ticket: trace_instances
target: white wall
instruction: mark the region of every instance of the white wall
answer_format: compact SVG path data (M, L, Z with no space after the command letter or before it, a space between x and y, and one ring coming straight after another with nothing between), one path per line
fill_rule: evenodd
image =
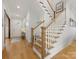
M26 17L22 19L16 18L11 18L11 36L14 37L18 37L22 34L21 33L23 27L22 27L24 24L26 32L26 37L29 42L31 42L31 27L37 25L35 24L39 24L37 23L40 19L40 17L44 16L44 19L46 22L47 25L49 20L50 19L47 14L44 14L39 5L40 4L36 4L38 3L33 1L34 0L30 1L30 0L27 2L29 3L27 7ZM67 18L67 22L70 17L70 11L72 10L68 9L69 7L67 9L67 16L66 14ZM71 13L71 17L75 19L74 15L72 14ZM29 18L27 20L27 16L29 12ZM27 21L29 25L27 27L26 25ZM57 1L58 0L56 0L56 1ZM7 30L6 29L6 31L7 31ZM6 35L7 35L7 34L6 33Z
M2 8L2 49L4 46L4 5Z
M37 15L33 15L33 14L32 10L28 10L30 11L26 14L28 15L29 12L29 19L26 18L28 17L25 18L26 22L25 21L26 29L26 37L29 42L31 42L31 29L34 25L34 28L38 23L39 20L40 22L40 18L42 15L43 14L39 15L41 14ZM29 25L27 25L28 22Z
M7 1L5 2L6 10L9 16L10 16L10 19L11 19L11 37L18 37L21 36L22 29L25 27L25 30L26 30L26 37L29 42L31 42L31 28L33 25L36 25L38 21L40 20L40 18L43 15L43 13L38 3L35 1L34 0L28 0L28 1L25 1L25 2L24 1L21 1L24 2L25 4L23 4L23 5L21 4L22 7L21 7L21 9L18 10L18 11L15 10L17 8L15 7L16 5L14 5L14 2L16 2L17 3L18 1L15 0L13 2L12 1ZM18 14L23 17L22 18L20 18L16 16L17 15L17 12L20 12ZM29 21L27 21L27 14L29 13L29 19L28 19ZM26 24L28 22L29 24L27 27ZM25 26L23 27L23 25ZM11 3L13 3L11 4ZM26 3L25 2L26 2ZM14 8L15 7L15 8ZM13 8L14 8L14 9ZM12 15L12 16L11 15ZM25 17L26 16L26 17ZM7 31L7 30L6 31Z
M12 38L16 37L20 37L21 35L22 24L22 20L18 19L11 19L11 37L14 37Z
M75 22L76 20L76 1L75 0L69 1L71 0L67 0L66 3L66 20L68 25L69 25L69 21L71 17Z

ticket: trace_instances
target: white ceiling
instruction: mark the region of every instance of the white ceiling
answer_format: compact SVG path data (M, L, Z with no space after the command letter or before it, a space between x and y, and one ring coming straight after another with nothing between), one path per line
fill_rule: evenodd
M33 16L37 17L41 16L43 13L42 8L40 8L40 5L39 5L37 0L3 0L3 4L5 5L8 15L12 18L24 19L26 16L29 10L30 14L31 12L32 18ZM66 0L69 5L70 11L72 11L72 12L75 17L76 13L76 11L75 13L76 9L75 2L76 4L75 0L70 1L72 0ZM18 5L20 8L17 8Z
M6 10L8 14L11 18L16 18L21 19L25 18L28 12L30 12L30 13L34 15L32 16L36 15L41 16L39 15L43 13L40 11L42 11L38 3L36 2L38 1L32 0L3 0L3 1L4 6L5 4ZM19 7L21 8L16 8Z

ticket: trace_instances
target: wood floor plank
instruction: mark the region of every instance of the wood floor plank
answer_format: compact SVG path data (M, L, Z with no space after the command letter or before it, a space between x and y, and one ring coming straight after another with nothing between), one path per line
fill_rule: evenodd
M70 45L61 51L55 56L51 59L76 59L76 42L74 40Z
M34 53L32 50L31 45L29 45L29 44L26 40L22 40L21 38L20 42L14 43L10 43L9 47L10 45L10 47L9 51L10 49L9 54L9 59L38 59L38 58ZM4 50L3 55L4 53L3 58L4 59L8 59L7 58L6 56L7 56L7 54L5 55L4 51L5 52ZM9 41L9 40L8 39L8 41ZM4 57L5 57L5 58L4 58Z
M40 59L38 57L33 51L30 44L25 40L22 40L21 38L20 42L14 43L9 43L9 47L10 45L9 49L10 47L8 54L6 48L2 51L2 59ZM76 50L76 43L74 41L73 43L64 49L58 54L51 59L75 59L76 57L76 52L75 54Z
M5 47L2 52L2 59L8 59L6 49Z

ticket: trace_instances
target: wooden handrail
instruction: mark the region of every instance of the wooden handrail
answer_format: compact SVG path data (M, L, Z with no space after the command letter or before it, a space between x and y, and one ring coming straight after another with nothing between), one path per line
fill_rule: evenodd
M47 1L50 7L54 13L54 19L55 17L55 12L48 0Z
M62 1L61 1L57 3L56 6L56 12L57 10L57 5L61 3L62 5L62 10L60 11L56 13L58 13L62 11L63 11L63 6L64 8L63 3ZM59 10L60 10L60 9L59 8Z
M48 0L47 1L48 3L53 12L54 12L54 10Z
M63 1L61 1L56 4L57 5L61 3L63 3Z
M49 23L46 27L46 29L51 25L56 18L55 17L53 18L54 20ZM65 9L64 8L64 10L65 10Z
M46 27L46 30L53 22L52 20Z
M4 8L5 15L6 15L8 19L8 22L9 26L8 24L9 29L8 32L9 32L8 35L9 40L11 38L11 34L10 25L10 18L7 13L5 9Z
M33 31L34 30L38 27L43 23L46 21L42 21L42 22L37 25L38 26L33 27Z
M31 28L31 33L32 45L32 49L34 45L34 39L35 41L34 36L34 30L38 27L43 23L45 22L43 20L41 23L36 26Z

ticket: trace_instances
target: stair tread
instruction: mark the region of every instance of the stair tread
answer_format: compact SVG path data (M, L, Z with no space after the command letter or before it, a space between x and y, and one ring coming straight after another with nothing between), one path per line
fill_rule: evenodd
M52 32L55 34L61 34L61 32Z
M35 44L41 48L42 47L41 44L42 44L42 41L37 41L38 44ZM50 42L52 44L56 43L57 41L52 41ZM50 49L53 48L53 45L50 45L50 47L47 48ZM47 43L45 41L46 45L49 45L49 43ZM38 45L38 44L40 44ZM40 45L40 46L39 45ZM41 47L40 46L41 46Z
M55 39L61 37L59 36L53 36Z
M42 53L42 48L37 45L34 45L34 47L41 55ZM49 55L49 53L45 53L45 56Z

